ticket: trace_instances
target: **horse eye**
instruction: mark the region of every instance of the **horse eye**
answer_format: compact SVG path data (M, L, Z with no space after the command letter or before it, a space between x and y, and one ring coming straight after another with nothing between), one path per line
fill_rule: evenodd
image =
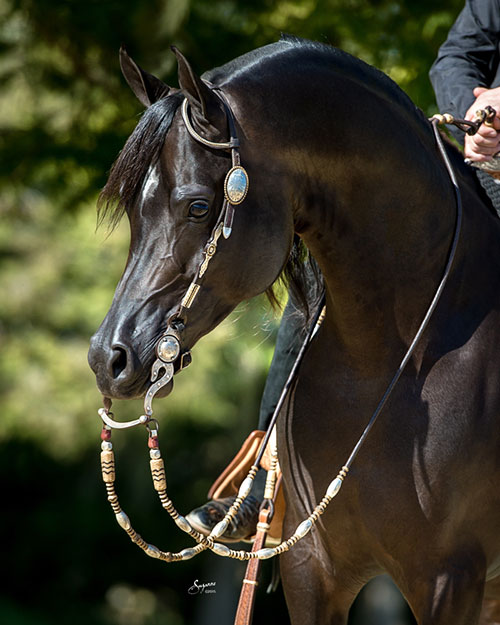
M195 218L199 219L207 215L209 210L209 206L207 202L202 200L197 200L192 203L189 208L189 216Z

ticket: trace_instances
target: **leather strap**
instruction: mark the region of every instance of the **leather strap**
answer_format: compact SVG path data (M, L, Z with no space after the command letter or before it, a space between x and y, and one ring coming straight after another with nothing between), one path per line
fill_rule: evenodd
M246 570L242 585L239 602L235 618L234 625L251 625L253 614L261 560L256 558L249 560ZM259 522L255 539L253 544L252 551L256 551L264 547L269 527L268 521L270 510L266 508L260 511L259 516Z
M237 493L240 485L243 480L247 475L250 468L254 463L262 442L265 432L261 430L254 430L247 438L234 458L215 481L208 492L208 499L220 499Z

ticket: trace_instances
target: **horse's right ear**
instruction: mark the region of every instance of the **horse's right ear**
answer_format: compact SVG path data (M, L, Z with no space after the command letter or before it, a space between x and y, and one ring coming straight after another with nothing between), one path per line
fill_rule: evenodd
M227 125L225 112L221 104L221 100L193 70L190 64L184 56L176 46L170 46L177 58L178 64L178 76L180 89L189 102L192 112L193 123L198 125L203 129L223 128Z
M144 106L148 107L155 102L169 93L170 87L154 76L141 69L130 57L122 45L119 52L121 69L124 77L135 95Z

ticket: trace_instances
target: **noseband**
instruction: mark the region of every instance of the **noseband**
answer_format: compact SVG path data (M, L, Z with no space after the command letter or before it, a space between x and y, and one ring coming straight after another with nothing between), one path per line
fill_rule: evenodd
M230 138L229 142L213 142L200 135L193 126L189 114L189 100L185 98L181 107L181 115L187 131L192 138L203 145L213 149L230 151L232 164L224 179L224 201L215 226L203 250L204 257L198 268L194 278L187 290L176 313L170 319L168 327L157 343L155 350L156 358L151 368L150 385L144 398L144 414L140 418L127 422L117 422L110 417L108 409L101 409L100 414L105 424L112 428L125 429L140 424L145 424L153 416L152 401L157 392L170 382L175 372L174 363L178 362L177 370L180 371L191 363L191 352L181 350L181 330L185 325L186 312L190 309L201 287L208 265L216 253L220 235L227 240L232 232L235 211L235 207L243 202L248 192L249 180L247 171L240 165L239 142L233 113L224 95L213 86L209 85L220 100L226 113Z

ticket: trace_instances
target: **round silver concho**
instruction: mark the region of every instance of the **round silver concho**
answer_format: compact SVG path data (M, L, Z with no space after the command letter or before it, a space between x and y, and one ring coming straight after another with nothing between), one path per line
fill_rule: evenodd
M235 166L227 173L224 184L224 195L228 202L234 205L240 204L245 198L247 194L249 186L249 179L246 170L240 166Z
M159 342L157 346L157 355L163 362L168 363L174 362L180 354L180 344L178 340L175 336L171 335L165 335Z

